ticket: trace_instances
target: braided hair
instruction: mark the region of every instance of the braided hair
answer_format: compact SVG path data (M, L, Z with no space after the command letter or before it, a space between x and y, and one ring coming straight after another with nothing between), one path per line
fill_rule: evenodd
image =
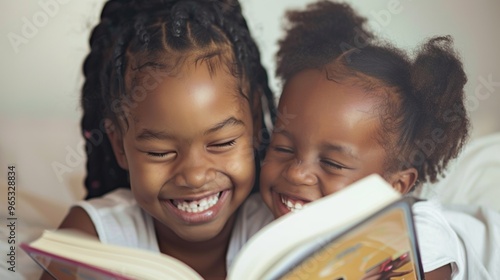
M273 96L268 84L267 72L260 62L260 54L256 44L251 35L237 0L109 0L103 7L99 24L93 28L89 42L91 49L84 62L83 69L85 80L82 91L81 102L83 109L81 124L82 133L86 141L87 173L84 184L87 190L87 199L99 196L119 187L129 187L127 171L120 168L114 156L106 131L115 127L126 112L126 106L134 106L133 102L143 97L136 84L139 75L145 75L143 69L148 68L159 71L149 73L155 79L158 72L172 72L178 70L190 55L196 54L197 61L206 61L210 71L220 62L226 64L232 75L240 81L240 94L248 100L252 109L253 120L260 129L258 139L255 139L257 168L265 150L269 133L265 120L266 113L274 120L276 111ZM113 126L106 123L106 118L112 120Z
M453 39L449 36L434 37L425 42L412 58L404 52L388 43L377 42L363 26L365 19L356 14L348 5L323 0L309 5L305 11L289 11L287 17L289 22L287 35L279 42L277 76L285 82L295 74L306 69L319 69L325 71L328 79L334 81L351 83L364 89L366 93L379 99L381 104L376 110L380 117L381 128L377 140L385 149L387 156L384 169L387 176L393 172L414 167L418 172L417 183L436 182L451 159L457 156L468 139L470 122L466 111L464 89L467 79L459 56L453 48ZM360 36L365 37L363 41L359 40Z

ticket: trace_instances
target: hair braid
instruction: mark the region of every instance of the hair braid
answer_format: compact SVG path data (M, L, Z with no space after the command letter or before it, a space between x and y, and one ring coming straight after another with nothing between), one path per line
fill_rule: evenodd
M82 91L82 96L81 101L84 113L81 122L82 133L85 139L87 158L87 175L84 183L87 190L87 198L94 197L113 189L113 185L128 185L126 172L118 166L112 151L110 142L106 135L104 124L104 113L106 92L109 88L106 83L109 79L109 74L104 71L105 65L104 61L110 60L113 44L113 40L116 36L116 26L120 21L117 15L121 14L125 17L129 13L125 10L126 6L121 3L124 1L108 1L104 7L101 16L101 21L93 30L89 41L91 50L84 62L83 69L85 80Z
M161 62L168 60L166 65L158 64L163 71L172 71L183 62L187 55L212 48L223 50L229 45L235 57L224 60L234 76L240 79L251 106L252 102L266 100L267 108L252 110L254 121L259 119L262 129L259 152L264 152L269 136L268 127L264 121L264 114L269 113L274 121L275 108L273 95L268 85L267 74L261 63L258 48L250 34L239 4L236 0L153 0L147 1L125 0L109 0L102 10L100 22L93 30L89 42L92 49L85 60L83 67L85 78L81 100L84 113L81 122L82 133L86 139L87 171L85 182L88 198L99 196L119 187L129 187L127 172L118 166L105 130L117 128L118 119L124 112L120 105L130 92L130 84L126 81L126 77L144 65L156 65L155 59ZM110 127L105 127L105 119L110 119L114 124Z
M265 101L266 108L267 112L262 112L262 119L261 127L263 128L260 141L259 154L260 158L263 159L265 155L265 151L269 142L271 131L266 128L268 128L265 122L265 118L264 114L268 114L272 123L274 123L276 116L274 96L268 84L268 77L267 72L260 62L260 53L256 43L252 38L247 25L246 21L241 12L241 6L236 6L237 12L231 13L233 16L229 22L225 17L220 17L221 26L227 26L230 37L233 41L236 50L235 51L241 61L246 61L245 65L249 68L245 71L250 74L250 91L253 92L257 91L261 93L264 100L260 100L260 102ZM235 22L237 26L244 26L244 28L240 28L240 31L233 28Z

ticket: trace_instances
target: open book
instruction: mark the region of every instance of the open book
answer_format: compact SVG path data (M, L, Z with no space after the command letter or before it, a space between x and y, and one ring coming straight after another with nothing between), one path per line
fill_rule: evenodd
M383 279L422 279L423 275L411 210L412 199L402 197L377 175L371 175L334 194L323 198L309 204L301 211L288 214L270 223L249 240L237 256L228 273L227 279L360 279L368 280ZM188 279L202 279L195 271L180 261L163 254L136 249L103 244L95 238L69 231L60 230L45 232L39 239L21 246L36 262L57 279Z

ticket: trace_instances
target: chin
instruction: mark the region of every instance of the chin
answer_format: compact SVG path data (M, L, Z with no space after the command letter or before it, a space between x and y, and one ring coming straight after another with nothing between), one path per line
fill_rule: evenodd
M221 234L224 229L224 225L221 226L217 225L210 225L208 226L197 226L191 227L185 231L176 233L179 237L186 241L193 242L201 242L208 241L215 238L220 234Z

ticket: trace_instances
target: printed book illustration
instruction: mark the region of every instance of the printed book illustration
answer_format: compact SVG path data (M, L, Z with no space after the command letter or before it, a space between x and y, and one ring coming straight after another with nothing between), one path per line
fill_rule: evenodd
M412 199L403 197L378 175L371 175L340 191L308 204L300 211L288 214L270 223L249 240L239 253L228 273L227 279L331 279L338 280L361 279L365 280L398 279L423 279L423 275L411 210ZM122 280L139 279L143 280L176 279L203 279L200 275L181 261L160 253L99 243L96 238L87 236L81 233L67 230L47 231L38 239L28 244L24 243L20 246L43 268L56 279L62 280L71 279L100 280L117 279Z

